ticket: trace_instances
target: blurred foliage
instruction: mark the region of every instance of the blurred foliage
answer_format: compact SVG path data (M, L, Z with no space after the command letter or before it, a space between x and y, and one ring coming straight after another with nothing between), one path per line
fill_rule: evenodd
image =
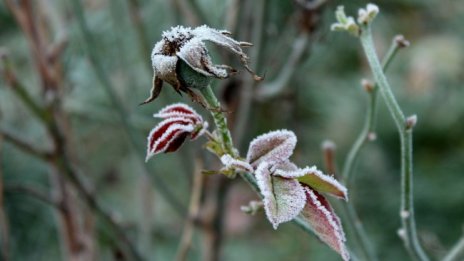
M400 52L387 74L401 105L407 114L417 114L419 119L414 138L415 202L419 234L428 252L435 257L441 257L461 235L464 215L464 177L464 120L464 26L464 5L463 1L401 0L378 0L381 13L373 27L379 55L385 53L393 36L401 33L413 44ZM63 56L65 83L64 107L71 120L73 143L79 169L96 188L98 197L128 230L132 238L141 241L139 223L150 222L148 248L139 245L150 260L172 260L175 254L184 221L157 191L148 199L152 208L152 220L144 220L144 205L140 205L141 168L132 152L116 114L91 65L69 1L50 0L63 20L69 44ZM295 158L298 165L323 165L320 144L325 139L332 139L337 145L337 162L341 165L346 154L360 130L366 108L367 97L360 85L360 79L371 77L358 41L348 35L331 33L329 29L336 5L343 3L350 14L366 1L330 1L320 13L321 19L312 35L306 55L295 71L283 94L268 101L254 103L246 130L245 143L257 135L272 129L285 128L294 130L299 138ZM84 0L86 19L96 40L95 47L116 92L130 116L129 121L137 131L137 139L141 144L155 122L150 115L171 101L192 102L186 97L181 97L166 87L157 101L147 106L136 106L148 96L152 78L150 59L141 47L141 38L130 16L129 0ZM398 135L384 104L380 102L377 126L377 140L363 149L355 174L355 186L350 192L350 199L356 206L381 260L405 260L407 255L398 237L400 192L399 148ZM275 232L262 213L251 217L238 211L240 205L255 197L241 181L236 181L226 199L225 234L223 260L338 260L337 255L315 239L306 235L291 224L283 225ZM9 222L12 260L60 260L61 256L56 218L51 207L27 195L6 191L4 203ZM266 73L266 81L275 78L286 58L299 29L295 20L296 5L291 1L267 0L258 73ZM3 1L0 5L0 44L8 53L21 80L38 101L42 100L39 79L32 60L27 41ZM193 163L187 160L199 154L202 140L184 145L180 154L159 155L149 162L150 175L159 175L184 204L188 203ZM30 184L50 191L47 165L4 142L0 159L4 186L11 184ZM46 147L50 144L41 125L11 92L4 81L0 81L0 119L2 124L32 143ZM149 46L159 40L161 33L177 23L189 25L170 0L140 0L141 16ZM223 28L232 1L194 0L212 27ZM248 28L254 9L254 1L240 0L241 6L237 28L233 33L241 40L252 41ZM197 230L188 260L200 260L202 255L202 230ZM99 260L113 260L102 236L99 240ZM216 83L218 92L224 91L225 84ZM206 168L216 168L214 158Z

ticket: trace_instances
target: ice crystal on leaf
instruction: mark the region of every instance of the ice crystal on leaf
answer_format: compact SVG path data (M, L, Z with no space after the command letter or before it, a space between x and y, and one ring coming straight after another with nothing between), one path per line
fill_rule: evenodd
M230 32L217 30L204 25L196 28L179 26L173 27L170 30L163 32L161 40L155 44L151 54L152 65L154 72L153 85L151 91L150 97L142 103L145 104L150 102L157 98L161 91L163 82L166 82L173 86L178 93L184 92L191 96L193 100L199 102L204 106L203 100L191 89L196 86L190 86L190 82L182 78L180 73L181 63L185 63L189 67L199 74L205 77L226 78L236 72L235 68L225 65L216 65L212 61L204 41L211 42L229 51L238 56L242 64L253 76L255 80L261 80L248 66L248 57L241 48L251 46L251 43L237 41L230 37Z
M257 137L250 143L247 155L247 160L252 166L257 167L259 163L265 161L272 164L276 164L282 162L286 160L291 156L296 145L297 139L294 133L290 131L286 130L277 130L261 135Z
M280 223L290 221L299 215L311 225L318 237L341 255L344 260L349 260L349 255L345 246L345 238L341 222L324 196L319 193L325 193L343 199L348 200L347 189L334 178L321 172L316 166L299 168L289 160L296 145L297 139L293 131L283 130L278 130L261 135L254 139L250 144L246 160L236 159L226 154L220 159L226 168L251 172L255 175L257 183L263 198L263 203L266 215L275 230Z
M165 119L154 128L153 128L148 137L147 152L146 160L148 161L151 157L162 152L172 152L177 150L183 143L188 136L193 140L201 136L208 127L208 123L202 119L202 117L191 108L185 104L177 103L166 107L154 115L154 117Z
M349 254L345 246L345 236L339 219L334 212L328 201L319 193L307 187L305 187L307 202L301 214L302 218L306 220L311 225L315 232L321 240L341 255L342 259L346 261L350 259Z
M291 179L286 179L272 174L269 169L270 165L266 162L261 162L255 173L258 185L263 196L263 201L266 214L268 219L276 230L278 226L281 223L289 221L295 218L302 210L305 205L306 201L305 193L302 185L297 180Z

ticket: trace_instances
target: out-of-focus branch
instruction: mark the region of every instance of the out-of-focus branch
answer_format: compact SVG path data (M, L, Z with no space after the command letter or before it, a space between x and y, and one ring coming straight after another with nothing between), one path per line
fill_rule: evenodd
M236 114L238 118L235 123L233 134L237 145L240 149L241 140L242 141L248 120L250 116L252 101L253 103L253 88L255 85L255 80L251 77L247 77L243 84L240 95L239 103L240 103L238 110ZM260 54L262 50L262 46L263 29L265 21L266 0L258 0L253 3L255 8L255 12L253 12L254 17L252 30L252 41L251 41L254 45L250 51L250 59L252 68L256 68L259 60Z
M464 234L460 239L452 248L449 252L442 260L443 261L455 261L462 260L463 257L464 259Z
M178 247L176 256L176 260L181 261L186 260L192 241L195 224L198 217L200 208L202 191L203 187L203 177L202 173L203 165L201 160L197 158L195 161L195 168L193 178L191 193L190 197L189 210L188 216L186 220L180 242Z
M231 0L227 2L229 3L227 10L225 14L224 28L234 34L236 30L238 22L239 13L241 6L241 0Z
M3 170L1 162L2 161L3 141L3 136L0 132L0 246L1 252L0 256L3 260L8 261L10 260L9 251L9 229L8 220L5 212L4 205L4 189Z
M55 208L58 210L63 210L63 205L61 205L59 201L55 200L50 194L45 192L38 188L31 185L19 184L8 184L4 186L4 188L5 192L12 193L16 193L20 194L27 195L42 202Z
M277 96L282 93L285 89L294 73L298 67L299 64L306 51L310 41L310 37L307 31L303 31L298 35L293 44L292 50L287 60L284 64L277 77L272 82L266 83L261 84L259 88L256 93L256 99L263 101Z
M51 162L55 165L66 175L68 179L75 187L88 206L98 215L103 219L118 239L118 244L122 245L130 257L134 260L141 260L135 248L125 234L123 230L103 208L94 197L94 196L80 178L78 173L72 164L70 158L66 143L65 136L62 129L51 114L34 103L19 81L7 81L7 83L13 83L21 87L20 89L25 92L14 92L21 101L32 111L33 111L35 116L40 119L47 128L50 135L54 141L55 149L49 162ZM3 64L3 68L9 68L8 72L14 80L17 78L11 68ZM15 86L9 86L14 90ZM48 115L44 117L41 115Z
M134 25L136 31L136 35L137 35L140 48L139 48L143 58L149 59L151 51L151 47L150 47L142 17L141 16L140 8L140 4L139 0L127 0L129 8L129 12L131 20ZM146 64L150 65L150 63ZM151 71L151 66L150 69Z
M175 9L177 9L176 11L183 16L189 25L194 26L198 26L202 24L209 24L206 16L202 11L198 4L195 0L172 0L172 4Z
M42 159L46 161L50 160L53 156L53 152L45 150L41 149L38 148L34 145L24 140L20 137L12 133L1 126L0 127L0 135L3 136L4 140L13 144L18 148L27 153Z

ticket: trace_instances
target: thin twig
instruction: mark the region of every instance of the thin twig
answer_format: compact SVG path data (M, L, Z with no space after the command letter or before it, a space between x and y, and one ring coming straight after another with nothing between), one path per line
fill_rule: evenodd
M375 132L375 129L378 86L368 83L364 83L364 87L369 95L369 101L364 125L358 137L352 146L345 159L342 174L344 180L347 187L350 188L352 183L353 178L352 174L356 160L359 156L361 149L363 148L367 141L371 140ZM376 254L369 239L361 221L351 201L346 203L342 203L342 209L346 216L348 225L352 228L353 233L359 249L366 260L377 260ZM383 59L383 68L386 70L396 54L399 48L403 47L397 40L398 36L393 39L393 40L388 52Z
M203 165L201 159L195 159L195 168L193 178L192 187L190 195L189 211L184 227L180 242L178 247L176 256L176 260L181 261L186 260L187 255L189 251L192 241L195 224L195 220L198 218L200 207L202 190L203 188L203 177L202 173Z
M10 244L9 235L9 226L7 217L5 212L4 205L4 194L5 188L4 190L3 168L3 164L1 164L2 159L3 145L3 136L0 132L0 246L1 252L0 257L6 261L10 260L9 249Z
M30 196L31 197L38 200L59 210L63 210L63 205L61 205L59 201L55 200L51 195L42 189L29 185L23 184L8 184L4 186L4 188L5 192L10 193L17 193Z
M443 261L457 261L462 260L463 257L464 259L464 236L462 236L459 241L455 244L449 252L442 260Z
M310 41L310 36L308 32L302 31L297 37L293 43L292 50L287 60L282 67L277 77L271 82L263 84L260 86L256 93L256 99L263 101L277 96L282 93L285 89L294 73L298 67L299 64L306 51Z
M252 107L253 97L253 88L256 83L251 77L247 77L245 81L242 86L240 95L239 104L240 104L237 113L237 119L233 131L237 146L240 148L245 131L250 115ZM250 52L250 59L252 68L256 68L257 66L262 49L263 28L265 23L265 18L267 2L266 0L259 0L253 3L253 4L257 5L253 14L254 20L254 24L252 30L252 41L254 45Z
M1 126L0 127L0 135L3 136L4 140L13 144L18 148L27 153L42 159L46 161L50 160L52 158L53 154L51 151L40 149L28 142L23 140L22 138L12 133Z
M415 120L411 120L406 118L397 101L393 93L389 83L383 71L382 66L377 56L373 42L370 24L362 26L362 31L360 37L362 45L376 82L379 86L380 90L394 121L399 133L401 146L401 175L402 185L400 217L402 222L402 238L412 258L424 261L429 259L423 249L417 236L414 212L413 197L413 171L412 138L413 128L415 124Z

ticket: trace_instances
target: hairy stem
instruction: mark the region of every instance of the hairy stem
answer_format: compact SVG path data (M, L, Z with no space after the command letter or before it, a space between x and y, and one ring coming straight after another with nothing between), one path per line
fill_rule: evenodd
M365 121L363 127L360 134L352 146L347 156L343 167L342 176L345 182L347 187L349 188L352 180L351 178L356 161L359 156L359 153L368 140L370 134L375 132L376 112L378 92L378 88L377 84L374 84L371 90L368 90L369 98ZM394 39L387 53L383 59L382 64L383 70L386 71L391 62L401 47L401 45Z
M362 26L362 32L360 37L361 43L374 76L375 80L379 86L381 93L394 120L400 136L401 150L401 178L402 182L401 205L401 210L402 232L404 232L403 240L412 258L424 261L429 259L420 244L417 234L414 214L413 197L413 187L412 136L412 130L413 126L407 126L405 117L399 105L398 104L386 77L383 72L382 67L375 50L370 25Z
M361 132L348 153L343 167L342 176L348 189L351 187L353 180L353 172L355 164L359 156L361 150L369 139L369 135L373 135L375 132L376 113L378 88L377 84L375 84L368 90L369 98L365 121ZM351 227L358 246L366 260L377 260L377 257L363 226L352 203L348 203L342 202L342 208L347 218L347 224ZM386 70L396 54L398 50L402 47L395 38L383 60L382 64L383 70Z
M455 261L462 260L462 259L464 256L464 236L460 238L460 239L453 247L448 254L444 257L442 261Z

